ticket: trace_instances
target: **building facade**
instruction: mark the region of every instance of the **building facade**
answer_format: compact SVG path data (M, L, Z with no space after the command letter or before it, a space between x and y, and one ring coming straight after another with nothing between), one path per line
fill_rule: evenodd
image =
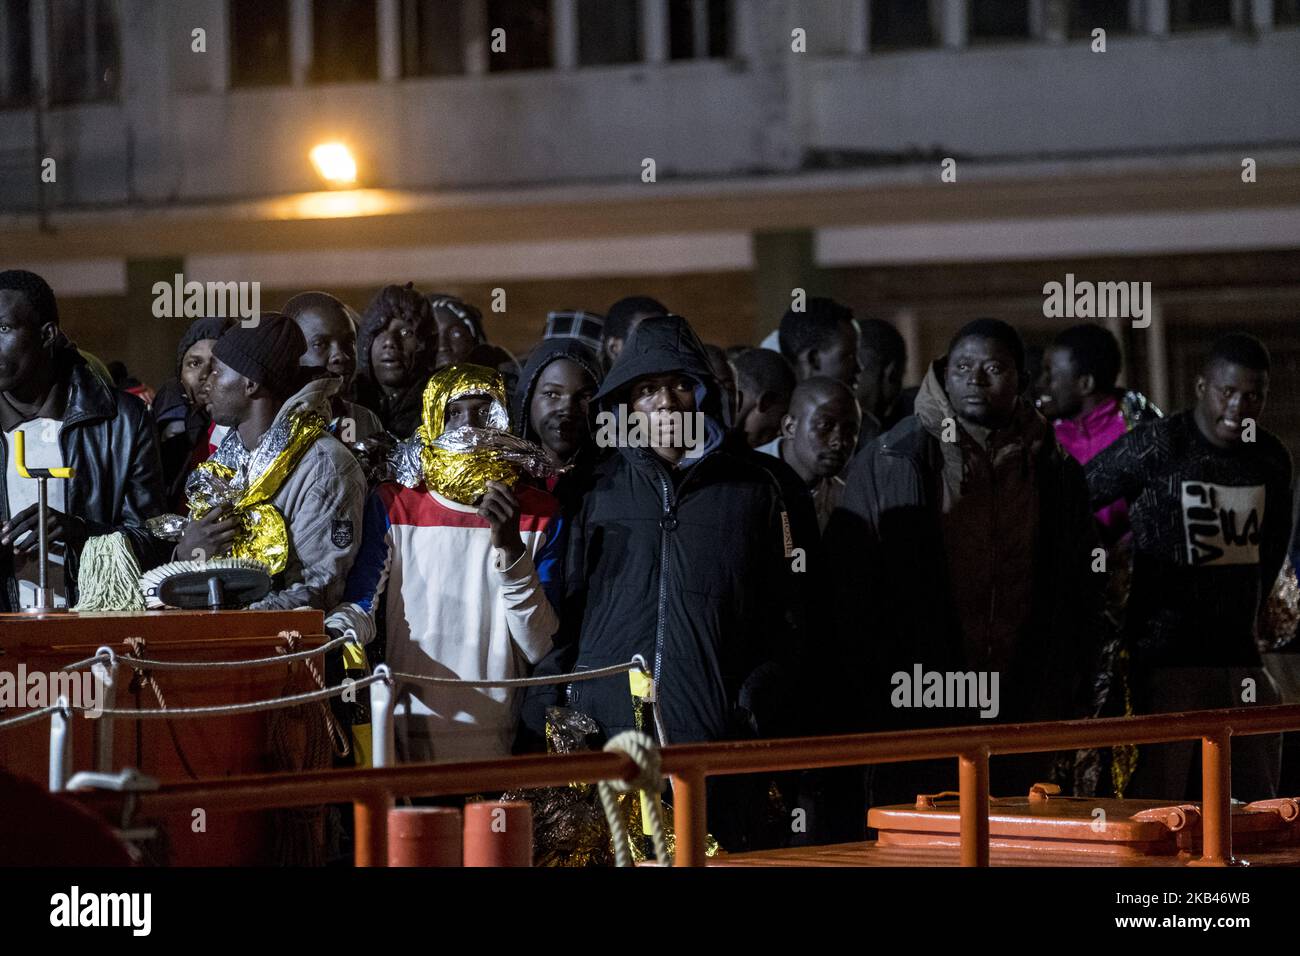
M1129 380L1171 407L1188 401L1196 359L1213 329L1246 324L1265 337L1281 365L1269 423L1300 441L1300 336L1300 12L1296 0L174 0L8 0L0 12L0 263L40 270L57 289L68 329L83 346L153 382L170 372L170 343L185 320L154 317L152 285L182 273L188 281L260 281L264 309L307 287L333 291L360 309L379 285L394 280L468 296L484 308L491 338L517 350L537 338L548 308L600 309L632 291L660 297L718 343L755 342L776 324L796 289L843 298L860 313L894 320L913 347L912 380L962 320L987 313L1008 318L1041 343L1066 321L1043 314L1048 281L1151 282L1149 318L1107 317L1126 345ZM351 188L327 189L308 153L323 142L345 143L358 166Z

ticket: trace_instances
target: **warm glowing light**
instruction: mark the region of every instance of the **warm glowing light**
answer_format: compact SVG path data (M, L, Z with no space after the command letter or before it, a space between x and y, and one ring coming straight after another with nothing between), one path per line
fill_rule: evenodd
M355 184L357 177L357 168L355 160L347 146L338 142L330 142L317 145L310 152L310 157L318 173L324 181L332 185L345 186Z

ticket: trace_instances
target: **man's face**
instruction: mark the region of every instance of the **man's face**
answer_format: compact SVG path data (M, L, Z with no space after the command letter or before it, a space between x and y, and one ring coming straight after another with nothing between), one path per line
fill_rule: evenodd
M648 416L653 450L662 458L674 464L686 453L683 415L696 412L695 381L690 377L680 373L645 376L633 382L630 389L632 409Z
M858 359L859 333L854 323L845 321L838 324L835 336L824 348L816 350L816 363L814 374L834 378L844 383L852 390L856 390L857 380L860 370Z
M1044 354L1042 372L1039 378L1039 408L1048 419L1073 418L1082 410L1084 399L1087 393L1085 377L1078 374L1069 349L1051 346Z
M435 365L437 370L465 361L476 345L473 334L463 321L441 309L434 311L438 330L438 346Z
M539 436L542 445L557 461L568 461L590 437L589 404L596 391L595 383L589 374L578 364L568 359L558 358L544 366L532 395L529 410L529 420Z
M356 331L345 315L309 310L296 315L295 320L302 332L307 343L307 348L300 360L300 365L308 367L323 367L342 378L344 390L350 387L357 367L356 344Z
M389 318L387 324L371 343L371 363L376 381L382 386L394 389L403 388L413 383L425 344L420 341L414 321L401 317Z
M864 347L859 349L858 358L861 369L857 381L856 394L862 410L879 416L887 412L901 393L903 369L894 362L888 361L876 351Z
M791 464L808 484L840 474L847 464L855 447L861 423L861 414L856 401L848 395L834 393L814 400L800 402L795 415L786 415L782 427L783 436L790 446Z
M245 377L217 358L213 357L211 370L206 384L208 409L212 419L218 426L237 427L246 417L254 386Z
M1231 362L1219 361L1212 364L1196 382L1197 400L1195 416L1199 429L1211 443L1222 448L1235 446L1242 441L1242 430L1247 419L1258 421L1266 402L1269 380L1268 372L1253 370Z
M201 339L193 344L186 352L182 359L180 378L183 389L191 405L197 408L204 408L208 402L209 388L209 378L213 370L214 359L211 351L216 342L216 339Z
M604 344L607 357L610 363L617 359L628 339L630 339L637 326L647 318L661 314L656 312L636 312L630 319L626 338L614 337L607 337Z
M489 419L492 401L484 396L471 396L459 397L447 403L444 421L444 434L461 427L487 428L492 426Z
M0 391L8 392L18 389L33 379L40 367L47 362L48 344L54 333L54 325L48 322L44 328L38 325L36 315L25 293L14 290L2 290L0 294Z
M730 363L724 359L716 360L710 356L709 366L714 375L721 392L723 401L729 410L729 420L735 421L738 404L738 395L736 379Z
M948 357L945 375L945 389L958 417L977 425L994 429L1006 426L1011 420L1019 390L1019 377L1013 353L1005 345L992 339L970 336L959 341Z

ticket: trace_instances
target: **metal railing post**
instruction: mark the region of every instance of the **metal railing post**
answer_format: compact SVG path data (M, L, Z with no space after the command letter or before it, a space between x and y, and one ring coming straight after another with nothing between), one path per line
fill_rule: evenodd
M1202 856L1195 864L1203 866L1228 866L1233 864L1232 847L1231 793L1231 728L1226 728L1219 733L1205 736L1202 741L1203 792L1202 796L1203 838Z
M91 666L90 671L99 690L99 709L112 710L116 705L118 662L115 654L108 647L100 647L95 653L107 655L108 663L98 659ZM104 773L111 773L113 769L114 725L112 716L100 714L94 717L97 721L94 731L95 753L94 770Z
M987 747L982 747L977 750L959 755L960 860L963 867L988 867L990 863L989 832L989 751Z
M354 862L357 867L385 867L388 863L387 832L387 817L393 801L387 793L376 793L354 800Z
M706 855L707 815L706 778L702 771L693 770L673 776L674 820L676 831L676 852L673 863L677 867L701 867L707 865Z
M59 792L66 789L66 783L70 772L72 736L71 714L66 696L59 696L57 703L59 709L51 714L49 761L49 792Z
M381 664L374 669L374 676L384 678L369 685L372 734L372 766L376 768L391 767L395 765L394 756L394 698L391 672L387 666Z

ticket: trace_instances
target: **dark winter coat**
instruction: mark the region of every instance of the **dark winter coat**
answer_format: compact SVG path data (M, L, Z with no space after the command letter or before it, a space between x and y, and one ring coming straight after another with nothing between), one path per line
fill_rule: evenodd
M674 316L646 320L640 325L611 370L597 398L606 409L624 401L629 384L643 376L679 371L698 381L699 406L711 424L703 456L684 468L671 468L648 448L621 448L594 471L570 530L566 558L566 594L555 655L538 671L560 673L570 660L577 670L596 669L643 655L655 674L668 743L729 739L763 732L765 698L776 693L767 677L775 661L796 645L799 614L788 580L779 492L768 474L722 447L722 407L719 390L697 337L684 320ZM627 676L571 684L568 704L594 718L608 736L636 726ZM535 694L524 712L537 733L547 700Z
M65 368L56 387L68 389L60 438L64 465L74 468L74 477L66 481L66 513L84 521L87 537L121 532L129 542L143 570L154 566L163 555L158 542L146 529L145 520L164 511L159 451L150 414L144 402L104 383L76 353L63 352L57 360ZM0 610L15 611L18 605L17 584L12 573L12 551L0 547L0 575L6 583L0 601ZM70 549L66 557L69 607L77 601L76 582L79 553ZM0 474L10 467L5 443L0 441ZM10 518L6 496L0 495L0 523Z
M849 679L842 695L844 729L865 730L975 722L969 711L900 709L891 706L891 676L921 664L925 671L971 671L951 590L942 527L944 457L939 439L913 414L859 452L845 473L846 490L826 530L823 544L832 574L827 606L833 611L830 625L839 642L837 655ZM1087 684L1104 631L1101 596L1105 575L1092 571L1097 538L1081 467L1049 438L1039 444L1034 463L1038 508L1029 621L1012 653L1009 672L1000 674L999 722L1063 719L1086 713Z

